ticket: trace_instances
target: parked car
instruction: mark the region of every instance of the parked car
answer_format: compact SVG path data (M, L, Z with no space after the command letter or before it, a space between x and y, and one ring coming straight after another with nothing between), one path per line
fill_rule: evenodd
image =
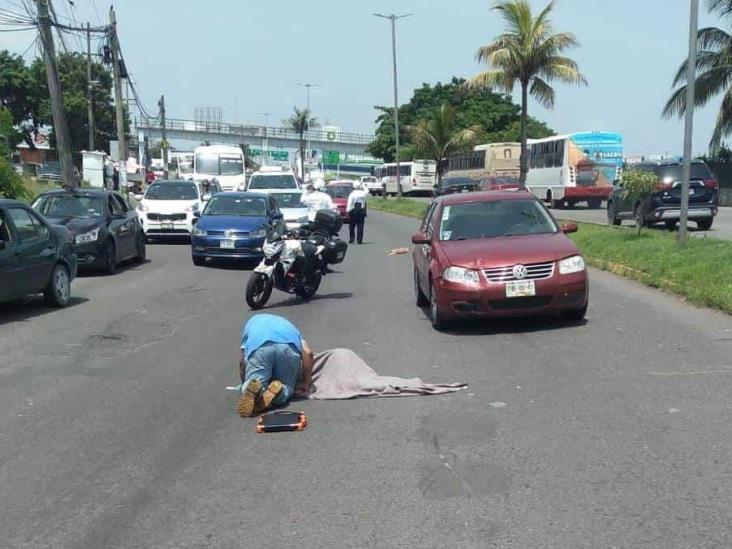
M482 190L501 190L518 189L520 186L520 182L518 177L509 175L498 175L487 178L482 181Z
M275 232L283 235L286 230L285 223L274 196L264 193L242 192L228 192L218 194L211 198L202 213L196 213L196 220L191 239L192 262L199 267L208 259L261 259L263 255L262 247L266 238Z
M252 174L247 185L247 191L265 192L274 189L299 189L300 187L297 179L292 171L287 170L274 166L263 166L260 170Z
M466 193L481 190L481 185L480 181L467 177L451 177L443 177L440 183L435 186L433 196L442 196L457 193Z
M376 195L380 195L382 191L382 186L378 179L374 176L361 176L360 180L362 184L362 188L371 194Z
M39 179L51 182L56 182L60 183L62 180L62 175L60 162L56 161L52 161L44 164L38 168L36 174ZM80 179L80 175L78 169L74 165L73 170L74 175L77 179Z
M354 190L353 182L346 180L338 180L330 183L323 189L325 193L329 194L331 197L333 202L341 216L344 223L348 222L347 202L349 194Z
M680 217L682 182L682 163L678 161L656 163L644 163L633 165L630 169L653 173L659 178L656 190L647 196L632 202L624 197L621 180L615 181L613 190L608 200L607 209L608 224L619 225L626 219L633 219L638 227L663 222L670 229L674 229ZM708 166L701 160L692 160L690 177L688 219L696 222L699 229L706 230L711 228L719 206L719 185Z
M100 270L108 274L114 273L118 263L132 259L142 262L147 258L144 233L138 221L136 213L118 193L106 190L77 189L73 190L57 189L47 191L38 196L32 204L34 210L47 218L52 224L64 226L74 238L74 250L78 258L79 269Z
M159 180L149 187L144 194L137 209L140 224L144 231L146 239L180 237L189 238L193 227L194 214L201 211L208 197L199 184L193 181L177 180Z
M288 230L298 229L304 223L308 223L308 207L302 204L303 191L292 189L280 190L270 190L268 194L274 197L280 210L283 215L286 226Z
M417 234L413 235L414 286L417 305L421 307L429 305L432 324L437 330L453 319L494 317L557 313L568 319L579 320L585 316L588 303L588 278L584 260L574 243L563 234L578 230L576 224L568 223L560 227L543 204L527 191L483 191L473 193L449 195L435 199L426 212Z
M77 273L77 258L72 245L72 237L66 228L52 225L49 221L19 201L0 199L0 282L0 303L19 299L27 295L43 292L48 303L61 308L69 304L70 298L70 285Z

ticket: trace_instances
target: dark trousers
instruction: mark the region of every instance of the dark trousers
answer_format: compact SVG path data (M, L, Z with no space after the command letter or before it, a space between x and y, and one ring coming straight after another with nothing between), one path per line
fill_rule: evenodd
M353 243L355 239L360 245L363 241L363 238L365 222L365 214L357 214L352 211L349 215L349 242Z

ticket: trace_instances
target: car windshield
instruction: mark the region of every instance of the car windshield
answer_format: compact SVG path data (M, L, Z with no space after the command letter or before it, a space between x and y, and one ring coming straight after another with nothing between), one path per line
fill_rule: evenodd
M249 197L232 194L221 194L213 197L208 203L203 213L204 216L252 216L261 217L267 215L267 206L265 197Z
M363 177L362 180L363 183L372 183L376 182L376 178L374 177Z
M39 197L33 204L33 208L46 217L98 217L104 215L104 199L100 196L47 195Z
M192 183L163 183L152 185L147 191L145 195L145 199L150 200L194 200L198 199L198 195L196 185Z
M457 186L468 185L472 185L476 182L470 178L446 178L442 180L442 186L445 187Z
M669 165L653 166L653 172L657 174L660 180L681 181L682 179L682 164L673 164ZM691 163L691 179L712 179L713 176L706 164L700 163ZM645 171L650 171L646 169Z
M537 200L506 200L465 203L445 206L442 211L440 230L440 241L451 241L506 236L554 233L558 230L556 224L546 210Z
M251 177L248 188L253 190L256 189L297 189L297 183L292 175L256 175L256 174Z
M333 198L347 199L349 195L353 191L353 186L349 185L339 185L335 186L330 186L325 188L325 192Z
M299 192L285 193L277 193L272 195L275 199L277 203L280 208L295 208L304 207L301 202L302 198L302 193L298 191Z
M220 166L219 175L239 175L243 173L243 163L241 157L225 156L220 156Z

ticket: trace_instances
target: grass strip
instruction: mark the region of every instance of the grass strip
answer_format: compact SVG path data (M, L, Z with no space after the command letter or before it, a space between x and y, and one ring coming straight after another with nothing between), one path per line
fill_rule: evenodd
M663 230L645 229L638 236L635 230L579 222L580 231L570 235L590 265L668 292L680 295L693 304L717 309L732 315L732 242L713 238L690 238L684 248L678 248L675 234ZM392 199L370 199L368 208L421 219L428 204L404 198L400 200Z

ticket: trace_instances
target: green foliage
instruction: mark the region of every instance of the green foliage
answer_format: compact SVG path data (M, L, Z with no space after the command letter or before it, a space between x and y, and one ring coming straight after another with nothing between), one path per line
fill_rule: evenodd
M17 131L14 127L13 119L10 110L4 107L0 107L0 156L7 158L10 154L22 140L21 133Z
M18 199L29 199L30 197L21 177L14 170L9 160L3 156L0 156L0 197Z
M422 218L428 205L426 202L421 202L407 198L403 198L392 200L386 200L382 198L376 199L369 199L368 205L369 209L377 210L415 218Z
M622 196L624 200L634 202L653 192L658 182L658 178L654 173L635 170L626 170L622 175Z
M407 148L414 143L408 127L417 125L420 121L429 120L442 105L447 104L455 111L454 131L458 131L477 126L480 130L478 142L518 141L520 126L520 107L512 102L509 96L495 93L490 90L466 87L464 79L454 77L449 83L432 85L425 83L415 90L409 102L399 107L400 137L400 150L401 160L407 160L406 152L414 154L414 149ZM377 128L374 141L368 146L367 151L371 155L389 162L393 161L395 156L393 107L375 106L376 110L380 113L376 120ZM554 131L541 122L529 117L529 129L528 133L531 138L539 138L553 135Z

